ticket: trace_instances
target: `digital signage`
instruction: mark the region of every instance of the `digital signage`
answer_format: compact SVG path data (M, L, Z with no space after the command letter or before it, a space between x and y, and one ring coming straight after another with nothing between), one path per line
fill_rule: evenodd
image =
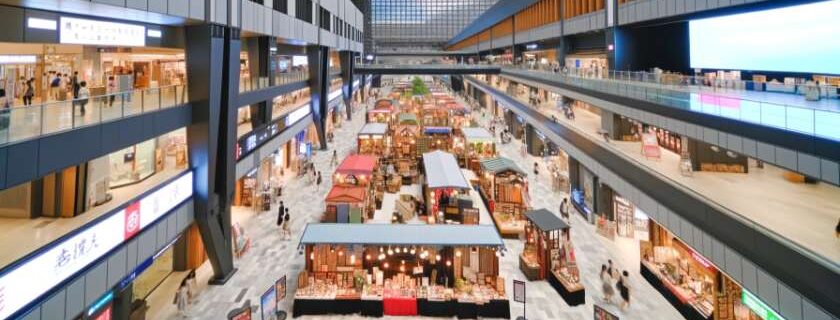
M145 26L112 22L82 19L67 17L60 17L60 43L67 44L99 45L112 46L135 46L140 47L145 46L146 34L146 30Z

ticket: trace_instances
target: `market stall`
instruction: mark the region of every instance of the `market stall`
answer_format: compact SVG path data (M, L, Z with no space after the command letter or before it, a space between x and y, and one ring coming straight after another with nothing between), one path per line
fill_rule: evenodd
M376 109L368 111L367 116L367 123L377 123L390 124L393 119L393 111L389 109Z
M505 237L518 238L525 233L526 220L523 214L529 207L529 201L527 173L511 160L503 157L481 159L480 190L483 198L487 202L487 206L495 223L501 234Z
M426 180L424 187L424 195L428 204L427 208L429 217L428 223L435 223L454 222L468 224L477 224L479 211L473 208L473 202L469 194L471 186L464 176L453 154L440 151L435 151L423 154L423 164Z
M378 157L370 155L350 155L343 160L336 169L333 182L336 185L371 186L371 181L375 181L378 171Z
M387 315L474 318L510 318L510 308L505 289L505 279L499 275L499 256L504 244L491 226L353 224L308 224L302 235L299 245L306 258L305 269L298 275L298 288L294 295L293 316L336 314L358 314L376 317Z
M585 290L580 280L580 274L576 263L576 259L570 236L570 227L553 213L545 209L526 212L525 216L528 222L526 229L526 243L519 260L520 268L530 281L546 279L571 307L585 303Z
M334 185L325 198L326 208L325 213L321 222L338 223L362 223L366 220L372 218L372 214L374 210L372 199L371 188L360 186Z
M450 151L452 144L452 129L449 127L437 127L425 126L418 147L421 152L436 150Z
M383 156L389 153L390 139L387 134L388 132L388 124L384 123L367 123L362 127L357 136L357 148L359 154L366 154L379 156Z
M429 127L447 127L450 125L449 120L449 110L445 107L432 104L428 104L423 106L423 125Z
M496 153L494 136L486 129L479 127L466 127L459 130L461 134L456 140L454 144L454 148L464 162L466 167L478 172L480 159L494 157Z

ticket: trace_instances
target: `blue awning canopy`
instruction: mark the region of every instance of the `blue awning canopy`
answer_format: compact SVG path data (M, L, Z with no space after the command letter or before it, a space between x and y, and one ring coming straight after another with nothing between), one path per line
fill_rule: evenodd
M451 127L425 127L424 132L427 134L448 134L452 131Z
M391 245L408 246L480 246L504 248L504 243L494 225L474 225L416 224L354 224L308 223L302 235L298 245L314 245L321 244L344 245L360 245L383 246Z

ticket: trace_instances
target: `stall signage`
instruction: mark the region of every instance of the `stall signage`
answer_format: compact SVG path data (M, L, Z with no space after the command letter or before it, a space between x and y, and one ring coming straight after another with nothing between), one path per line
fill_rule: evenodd
M783 320L785 319L759 299L745 289L742 289L742 298L741 302L756 314L762 319L767 320Z
M75 234L56 243L46 250L25 261L4 274L0 278L0 318L5 319L17 312L31 302L107 254L110 251L137 234L133 231L136 227L136 218L127 218L128 214L139 212L139 230L144 229L192 195L192 173L190 172L123 209Z
M161 38L162 36L162 32L161 30L149 29L147 31L147 36L151 38Z
M57 23L55 20L39 18L29 17L27 20L27 27L32 29L51 30L57 30Z
M514 280L514 301L516 302L525 303L526 301L526 287L525 282L517 280Z
M60 43L69 44L105 45L116 46L136 46L140 47L145 46L146 34L146 29L144 26L129 24L73 18L67 17L60 17Z
M594 304L594 318L592 319L599 320L619 320L619 317L609 312L605 309L596 304L595 306Z
M35 55L0 55L0 64L33 64L37 62L37 59Z

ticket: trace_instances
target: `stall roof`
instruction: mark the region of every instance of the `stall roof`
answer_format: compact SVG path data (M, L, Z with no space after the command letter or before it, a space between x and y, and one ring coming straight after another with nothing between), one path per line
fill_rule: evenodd
M496 157L492 158L486 158L480 160L480 164L483 171L491 172L496 173L496 172L511 171L518 173L522 175L527 175L527 173L519 167L516 163L511 160L507 158L501 157Z
M384 135L387 131L388 125L384 123L366 123L361 129L357 135Z
M467 127L461 128L462 134L463 132L464 138L468 141L493 141L494 137L489 131L483 128L479 127Z
M447 188L470 189L470 185L466 180L463 175L455 157L452 154L438 150L436 151L423 154L423 159L426 176L426 181L429 188Z
M367 191L367 187L355 186L350 186L336 185L331 189L326 197L325 202L336 202L345 203L362 202L365 200L365 196Z
M543 209L534 210L526 212L525 215L528 220L535 224L537 228L543 231L565 230L570 228L568 224L556 216L555 214L548 210L543 208Z
M448 134L451 132L452 128L450 127L425 127L423 131L427 134Z
M398 119L399 123L404 124L414 124L414 125L418 124L417 116L413 113L409 113L405 112L399 114ZM411 123L403 123L405 122L413 122Z
M430 246L479 246L504 247L504 244L494 225L451 225L435 224L431 225L421 224L346 224L324 223L308 223L302 235L298 245L334 244L353 245L369 245Z
M376 166L378 159L376 156L366 155L350 155L342 161L342 162L336 170L336 173L342 174L359 175L371 175Z

